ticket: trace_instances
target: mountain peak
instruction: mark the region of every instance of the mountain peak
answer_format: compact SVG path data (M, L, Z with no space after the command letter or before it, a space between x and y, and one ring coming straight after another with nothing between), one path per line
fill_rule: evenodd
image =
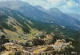
M44 8L42 6L38 5L34 6L38 8Z
M18 0L20 1L14 0L15 1L8 0L10 1L4 1L0 2L0 8L5 7L12 9L15 9L25 5L25 4L28 5L30 5L26 2L25 2Z
M55 9L56 10L60 10L57 8L50 8L50 10Z
M45 11L45 10L42 6L38 5L35 6L35 7L40 10Z
M63 13L57 8L50 8L49 10L52 12L58 12Z

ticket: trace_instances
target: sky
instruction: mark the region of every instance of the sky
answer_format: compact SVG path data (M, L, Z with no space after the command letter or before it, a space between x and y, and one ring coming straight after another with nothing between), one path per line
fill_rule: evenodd
M33 6L39 5L45 8L45 9L50 9L50 8L58 8L60 10L64 12L69 12L69 13L76 13L76 14L80 14L80 0L21 0L30 4L30 5L33 5ZM0 0L0 1L6 1L6 0ZM10 1L11 1L11 0ZM13 1L13 0L12 0ZM18 1L19 1L19 0Z

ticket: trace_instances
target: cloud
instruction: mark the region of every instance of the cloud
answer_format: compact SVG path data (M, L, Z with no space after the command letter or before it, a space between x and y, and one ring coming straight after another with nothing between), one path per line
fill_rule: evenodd
M39 5L45 8L46 9L47 9L55 7L60 9L61 11L66 12L70 12L79 13L80 15L80 10L79 12L80 8L80 0L23 0L34 6L37 5Z
M73 10L76 14L77 12L78 11L79 11L80 7L80 0L21 0L28 3L34 6L39 5L45 8L46 9L53 8L54 7L58 8L64 12L66 11L69 12L73 12ZM1 1L9 1L7 0L0 0ZM16 1L14 0L9 0L12 1ZM16 0L18 1L20 0ZM80 12L78 12L79 14Z
M25 1L34 6L37 5L39 5L47 9L49 8L56 7L62 5L66 3L66 0L23 0L21 1Z
M32 5L35 6L35 5L39 5L47 9L48 8L56 7L63 6L64 6L64 5L68 7L72 7L79 6L79 3L76 3L76 1L80 1L80 0L20 0L26 2L27 2ZM0 0L1 1L16 1L14 0ZM19 0L15 0L17 1Z
M66 12L75 13L80 14L80 4L73 0L70 0L66 2L66 4L59 7L58 7L61 11Z
M66 0L47 0L47 3L52 4L54 6L56 6L66 3Z
M69 1L68 0L66 5L69 7L75 7L79 6L79 4L72 0Z
M78 0L23 0L21 1L25 1L34 6L37 5L39 5L47 9L48 8L57 7L62 6L66 5L64 6L71 7L75 7L79 6L79 3L75 2ZM80 1L80 0L79 0L79 1Z
M46 2L48 1L44 0L23 0L21 1L25 1L34 6L37 5L39 5L45 8L46 7L50 7L48 5L50 4Z

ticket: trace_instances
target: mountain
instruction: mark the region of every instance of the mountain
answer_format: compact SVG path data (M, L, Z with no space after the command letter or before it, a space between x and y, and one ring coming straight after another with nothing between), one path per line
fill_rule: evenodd
M79 21L73 17L69 15L62 13L59 9L55 8L52 8L48 10L46 10L42 7L38 6L34 7L30 5L27 3L19 1L11 1L7 2L0 2L0 5L3 5L1 6L0 7L0 55L80 55L80 31L75 29L79 29ZM35 19L34 17L35 15ZM6 4L3 4L4 3Z
M43 32L40 31L36 29L38 28L37 25L36 23L35 25L36 21L32 20L27 17L24 16L24 15L17 11L12 9L7 8L3 7L5 8L0 8L0 36L3 35L5 35L8 39L9 37L10 42L11 41L15 40L13 41L19 41L24 42L28 40L29 39L33 38L33 36ZM35 27L36 27L36 28L35 29Z
M80 21L80 15L78 14L70 13L66 13L66 14L71 16L76 19Z
M71 27L73 29L79 30L80 28L80 21L79 21L72 17L63 13L59 10L56 8L52 8L46 11L46 12L35 7L28 4L28 3L20 1L8 1L4 2L0 2L0 6L1 5L0 7L5 7L12 9L14 9L20 12L27 17L32 18L30 19L35 19L35 20L44 22L49 23L54 23L58 25L63 26ZM39 7L39 6L38 5L38 7Z
M46 10L42 7L40 5L36 5L35 8L36 8L43 11L48 11Z
M54 22L55 23L61 26L61 25L64 26L70 26L68 27L72 26L70 27L76 29L80 28L79 24L80 26L80 21L79 21L73 17L62 12L57 8L51 8L47 10L45 10L39 9L41 10L49 14L50 15L51 15L55 18L52 19ZM38 7L36 5L36 8L40 9Z
M25 22L29 20L28 18L25 18L25 16L24 16L20 13L15 10L12 10L7 8L0 8L0 26L2 31L0 31L2 34L0 34L0 35L3 35L3 34L10 38L10 40L16 40L17 37L17 40L19 40L19 37L22 36L26 37L26 35L24 33L29 33L30 31L29 32L30 28L27 26L28 22L27 22L27 24ZM25 21L26 20L26 21ZM10 37L11 36L11 37Z
M57 22L58 20L57 24L62 25L72 26L76 26L74 27L71 28L76 28L77 25L78 28L80 28L79 24L80 26L80 22L76 19L73 17L62 12L57 8L52 8L50 9L49 9L47 13L48 13L56 18Z
M17 40L23 41L22 42L30 39L35 38L36 35L40 35L44 34L44 31L48 33L48 34L52 32L55 34L55 37L62 38L72 38L76 40L77 38L77 40L80 39L80 37L78 36L80 36L78 31L73 30L68 27L64 26L59 26L56 24L52 23L48 23L34 20L27 17L26 17L22 14L16 10L11 9L7 8L0 8L0 35L6 35L11 41L14 40L16 41Z
M27 17L28 17L39 21L44 21L45 23L46 19L51 18L52 19L54 17L50 16L50 15L38 9L36 9L36 8L28 4L27 2L22 2L22 1L7 1L7 2L2 2L0 3L1 6L0 7L6 7L11 9L14 9L22 13L23 14ZM45 20L45 21L44 20Z

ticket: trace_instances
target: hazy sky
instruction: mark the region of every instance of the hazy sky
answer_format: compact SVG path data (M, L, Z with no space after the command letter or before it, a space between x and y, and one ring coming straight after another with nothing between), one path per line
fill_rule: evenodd
M45 9L53 8L53 7L59 8L61 11L63 11L63 12L71 12L71 13L77 13L77 14L80 14L80 0L22 0L22 1L28 2L30 4L34 6L36 5L39 5L45 8ZM5 0L0 0L0 1L5 1ZM19 1L19 0L16 1ZM11 0L10 1L11 1ZM13 0L12 0L13 1Z

